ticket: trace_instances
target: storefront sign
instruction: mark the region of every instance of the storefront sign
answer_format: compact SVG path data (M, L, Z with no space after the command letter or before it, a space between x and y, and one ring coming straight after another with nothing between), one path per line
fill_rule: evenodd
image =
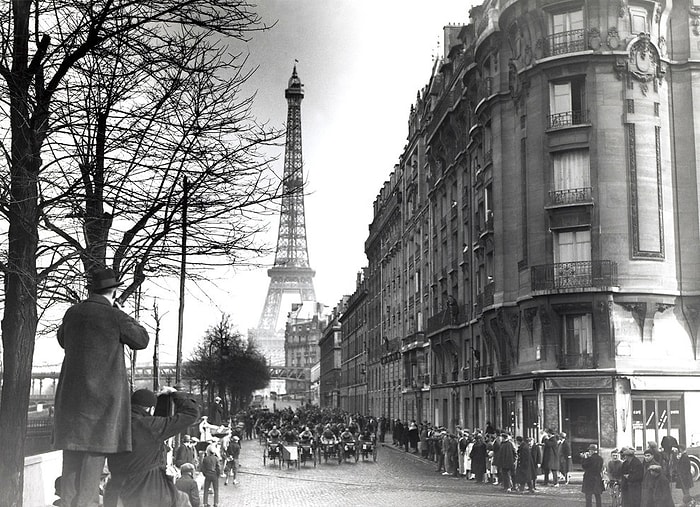
M545 390L570 390L593 389L612 389L612 378L608 376L603 377L558 377L545 379Z
M511 391L513 392L530 391L534 389L534 383L532 379L519 379L517 380L512 380L500 382L495 382L494 387L495 391L502 392Z
M680 376L670 376L666 377L656 376L629 376L632 391L633 390L685 391L700 391L700 377Z

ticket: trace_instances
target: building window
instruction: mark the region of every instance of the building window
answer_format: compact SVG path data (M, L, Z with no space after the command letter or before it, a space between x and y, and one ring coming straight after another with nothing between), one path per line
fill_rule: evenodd
M573 204L583 202L590 202L592 198L591 194L590 179L590 169L589 154L588 150L571 150L569 151L555 153L552 155L553 167L553 190L550 194L550 204L557 205Z
M564 289L569 288L591 287L592 272L591 267L591 252L590 229L571 231L563 231L555 233L554 242L554 270L553 274L555 287Z
M547 40L546 50L547 52L546 56L552 56L585 50L585 36L583 8L569 10L556 12L551 14L549 28L550 34Z
M582 76L578 76L564 81L558 81L550 83L550 111L548 128L559 128L574 125L578 125L587 123L587 117L585 105L585 78Z
M655 398L651 396L643 397L632 396L632 429L633 445L636 451L643 451L651 441L661 444L665 437L672 436L679 442L683 442L685 438L683 427L684 414L681 396L677 393L665 393L663 397Z
M646 9L640 6L630 6L629 8L630 24L631 34L649 33L648 20L648 13Z
M563 342L564 353L569 356L593 355L592 326L591 313L574 315L568 314L564 316L564 344Z

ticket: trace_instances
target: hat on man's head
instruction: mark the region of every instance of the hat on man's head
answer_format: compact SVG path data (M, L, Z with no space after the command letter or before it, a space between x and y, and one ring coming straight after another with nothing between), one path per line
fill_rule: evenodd
M124 282L118 282L114 270L107 268L97 270L91 275L90 289L92 292L120 286Z
M155 406L157 402L157 398L155 394L151 391L147 389L139 389L132 394L131 399L131 403L134 405L138 405L144 407L151 407Z
M598 446L595 444L591 444L588 446L588 450L593 452L597 452L598 450Z
M626 448L621 449L620 454L623 456L633 456L636 454L635 453L634 449L628 447L624 447Z

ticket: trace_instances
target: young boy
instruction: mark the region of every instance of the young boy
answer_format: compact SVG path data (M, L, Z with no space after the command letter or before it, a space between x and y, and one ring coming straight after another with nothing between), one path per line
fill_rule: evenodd
M203 497L205 507L209 507L208 501L209 487L212 487L214 495L214 507L218 507L219 485L219 476L221 472L218 458L215 453L213 446L209 446L206 451L206 455L202 460L200 470L204 476Z
M226 462L225 463L224 471L225 477L224 485L228 485L229 476L232 475L232 481L235 486L239 482L236 480L239 457L241 448L240 443L240 439L237 435L232 436L230 441L224 452Z
M183 463L180 469L181 477L177 479L176 484L177 489L187 495L190 501L191 507L200 507L200 501L198 485L194 479L194 465L190 463Z

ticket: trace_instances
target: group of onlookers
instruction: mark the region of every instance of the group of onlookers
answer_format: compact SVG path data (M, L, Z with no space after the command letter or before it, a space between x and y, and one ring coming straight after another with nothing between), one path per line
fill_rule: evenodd
M532 437L512 436L508 431L498 431L488 422L485 429L468 430L459 427L453 432L444 427L432 425L426 421L419 423L415 421L405 422L395 419L392 423L393 429L392 438L393 444L435 462L437 471L447 476L462 477L481 483L492 483L511 493L537 492L537 476L543 476L540 485L557 487L561 484L569 484L573 463L572 449L566 433L545 429L539 442ZM683 446L678 444L675 438L669 436L664 438L661 449L651 441L642 461L636 457L633 448L614 449L611 454L611 460L605 465L596 444L590 444L586 452L579 454L584 473L582 487L587 506L601 505L601 496L606 486L619 488L623 507L672 507L671 484L683 491L684 503L691 503L690 490L693 485L690 462Z

